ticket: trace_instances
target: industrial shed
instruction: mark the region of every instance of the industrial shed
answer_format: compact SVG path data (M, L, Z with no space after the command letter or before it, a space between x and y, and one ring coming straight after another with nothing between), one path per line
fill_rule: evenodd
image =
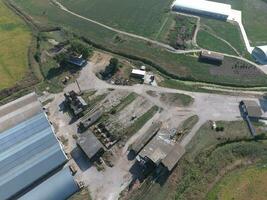
M91 131L88 130L88 131L80 135L77 141L77 143L78 145L91 161L93 161L104 152L104 148L102 144Z
M203 52L202 50L199 58L201 61L214 63L217 64L222 64L222 63L224 59L224 55L219 53L209 51L205 50L203 50Z
M143 136L137 139L137 141L130 146L129 149L135 153L136 154L138 154L151 139L156 135L160 128L162 123L158 122L153 124L149 127L149 128L143 135Z
M67 158L63 151L45 114L42 110L41 104L38 102L37 97L34 93L32 93L15 101L0 107L0 155L0 199L8 199L15 198L27 189L27 191L32 188L32 184L38 182L53 171L58 169L66 163Z
M64 169L60 171L54 175L50 178L43 182L32 190L21 197L19 200L64 200L71 196L73 194L78 190L78 186L77 185L73 179L70 171L68 168L64 168Z
M171 135L169 131L167 130L159 130L156 135L156 136L151 139L147 144L140 152L137 157L137 161L139 161L141 165L145 165L152 162L154 166L157 166L162 165L168 169L170 171L174 168L179 160L183 155L185 153L185 149L178 143L177 143L171 139Z
M255 47L253 51L252 50L252 55L256 61L257 62L260 64L265 65L267 64L267 45L265 46L261 46Z
M174 11L186 13L190 14L199 15L210 17L223 20L227 20L227 18L231 15L232 9L231 10L231 5L211 1L201 0L175 0L172 5L172 10Z

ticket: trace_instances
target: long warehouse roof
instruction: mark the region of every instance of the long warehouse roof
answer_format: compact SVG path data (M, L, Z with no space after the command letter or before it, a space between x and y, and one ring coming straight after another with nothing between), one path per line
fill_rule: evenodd
M175 9L175 8L180 9L178 8L195 11L212 13L217 14L228 16L231 14L231 5L227 4L220 3L211 1L203 0L175 0L172 5L172 8Z
M78 187L73 178L68 168L65 168L59 172L39 185L29 192L20 198L18 199L21 200L64 200L71 196L73 194L78 190Z
M36 114L33 116L24 118L24 121L18 122L13 126L3 131L0 131L0 199L7 199L16 195L34 182L65 163L67 159L63 151L56 138L52 128L46 117L47 116L33 105L33 111L31 115ZM9 113L0 117L0 121L8 115L16 113L23 115L23 113L18 112L21 108L29 106L24 104L16 110L13 110ZM35 104L33 100L32 104Z

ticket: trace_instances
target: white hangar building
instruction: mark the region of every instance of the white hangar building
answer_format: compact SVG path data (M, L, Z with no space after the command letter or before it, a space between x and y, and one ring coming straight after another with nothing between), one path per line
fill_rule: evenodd
M201 0L175 0L172 5L172 7L171 7L173 11L181 12L190 14L207 16L210 17L225 20L231 15L232 11L231 5L211 1Z
M265 46L261 46L255 47L253 51L252 50L252 55L257 62L263 65L267 64L267 45Z

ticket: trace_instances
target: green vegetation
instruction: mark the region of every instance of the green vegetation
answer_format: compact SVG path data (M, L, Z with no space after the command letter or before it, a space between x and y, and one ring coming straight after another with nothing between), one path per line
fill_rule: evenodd
M188 134L197 123L199 121L199 117L196 115L194 115L188 118L184 121L182 123L178 128L178 134L177 136L179 140L185 135Z
M83 97L85 101L88 105L87 109L84 114L90 112L97 104L103 100L104 100L107 95L107 93L102 94L98 95L91 94L91 92L90 93L86 93L81 96ZM92 91L93 94L95 92L93 91Z
M130 59L138 61L142 61L145 65L149 65L160 71L162 73L170 77L175 79L197 81L207 82L212 83L231 86L245 87L260 86L266 85L267 81L266 76L262 75L262 78L258 79L251 77L241 79L237 79L229 74L224 76L214 75L210 73L210 69L215 67L214 65L198 62L197 54L195 55L177 55L148 42L125 36L103 28L87 21L74 16L61 10L47 0L37 0L39 1L27 0L22 1L18 0L14 1L26 12L30 14L33 18L37 20L39 25L59 25L63 27L68 31L69 30L78 35L82 35L83 39L98 48L100 48ZM80 2L76 1L76 5Z
M167 16L168 10L169 12L169 7L173 0L134 0L136 1L128 0L107 0L103 1L95 0L82 0L78 1L74 0L59 0L62 4L71 10L78 13L83 16L100 22L110 26L116 28L129 32L154 38Z
M171 22L170 23L168 18L167 24L171 23L172 24L168 25L170 27L165 28L160 35L160 40L168 44L177 49L185 49L189 46L192 46L191 43L196 27L197 19L195 18L189 17L182 15L171 15L170 18L171 18Z
M134 134L144 126L147 122L149 120L154 116L159 109L157 106L154 106L151 108L145 113L137 119L136 119L132 125L125 130L125 135L126 133L128 137L132 136Z
M226 175L209 193L207 197L208 200L216 200L214 199L227 200L231 199L240 200L249 200L266 199L267 190L266 185L267 176L267 172L266 163L259 165L234 171L231 173Z
M117 64L119 64L119 60L116 58L111 58L109 62L109 65L106 66L105 70L101 71L100 74L104 80L105 80L112 77L118 70L119 65Z
M179 162L177 167L167 179L166 175L157 176L156 180L150 177L142 184L141 188L133 192L129 199L134 200L140 199L147 200L152 199L156 200L175 199L188 199L197 200L206 199L206 195L217 182L226 174L235 169L245 167L248 165L259 163L267 159L267 155L266 140L255 140L251 138L245 122L241 121L227 122L222 121L217 123L217 126L225 127L223 132L217 132L211 129L211 123L207 123L202 126L187 148L187 152Z
M247 54L244 42L240 31L238 26L234 24L227 22L212 19L202 18L201 19L201 29L206 32L206 37L210 37L212 36L207 36L209 32L210 33L217 36L217 37L222 39L226 41L232 45L239 53L239 54L243 56ZM202 42L200 39L203 39L204 36L198 39L198 43L201 44L211 50L215 50L221 47L216 48L216 44L218 45L229 46L225 43L223 44L221 43L223 42L216 38L213 39L215 43L215 44L206 40ZM226 53L235 54L237 53L230 53L230 51L225 51L224 47L223 46L221 52L222 51ZM219 40L217 43L215 39ZM201 35L201 30L200 33Z
M245 28L248 35L249 40L252 41L252 46L255 45L262 45L267 44L267 20L266 22L267 14L267 5L266 1L258 0L234 0L236 1L228 0L214 0L219 2L231 4L233 9L241 10L242 12L243 23Z
M199 30L197 37L198 45L202 48L223 53L231 54L232 55L236 55L236 52L227 44L223 41L210 34L209 32L203 30Z
M172 106L179 106L183 107L188 106L193 103L194 99L190 96L182 94L176 93L162 93L160 97L160 100L163 102Z
M17 82L21 80L25 77L27 72L29 72L28 59L28 52L31 42L32 37L30 31L27 27L25 23L6 6L3 1L0 1L0 14L1 12L0 19L0 47L1 45L0 52L0 89L8 88L14 86Z
M110 112L111 114L115 114L121 111L122 110L128 105L132 102L137 98L137 94L135 93L131 93L128 95L119 102L121 103L111 109Z

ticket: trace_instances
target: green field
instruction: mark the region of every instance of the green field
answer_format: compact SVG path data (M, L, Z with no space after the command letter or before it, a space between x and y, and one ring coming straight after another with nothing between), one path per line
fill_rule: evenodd
M206 49L213 51L221 52L222 53L226 53L232 55L236 55L236 53L231 47L221 40L212 35L208 32L203 30L199 30L197 36L197 42L200 47Z
M28 69L28 49L30 45L31 41L31 34L25 23L16 15L10 10L6 6L1 0L0 3L0 48L0 81L1 79L0 86L0 90L5 88L12 87L16 82L21 80L25 75Z
M238 26L227 22L216 20L204 18L201 18L201 29L218 37L225 40L233 46L239 53L239 54L244 56L246 54L246 50L243 39ZM227 44L226 43L222 44L222 41L218 40L220 41L217 42L213 40L213 42L209 42L208 39L206 41L202 41L198 38L198 42L200 45L204 45L210 48L210 50L215 50L219 48L221 48L225 48L223 47L218 47L221 46L227 46ZM223 49L222 49L222 53L223 52L231 54L235 54L235 53L227 51Z
M137 34L142 35L153 38L157 35L162 25L165 21L172 0L119 0L60 0L61 3L69 9L82 15L88 18L93 19L97 21L118 29Z
M214 0L219 2L231 4L233 9L241 10L242 11L243 23L245 28L248 35L249 40L252 42L252 45L262 45L267 44L267 1L265 0L233 0L235 1L229 0Z
M220 76L211 74L209 70L215 66L210 64L198 62L197 55L180 55L174 54L147 42L133 38L128 37L103 28L99 26L74 16L61 10L47 0L14 0L15 4L31 15L38 25L54 25L63 27L68 31L73 32L78 35L81 35L88 40L93 41L97 46L129 58L142 61L147 65L150 65L157 69L162 73L176 79L178 79L207 82L232 86L238 86L245 87L266 85L267 81L267 77L261 74L260 79L253 77L249 77L245 79L237 79L231 75Z
M266 164L256 166L247 168L235 171L227 175L210 191L207 197L208 200L227 200L231 199L238 200L258 200L267 198L267 186L266 188L267 180L267 171Z

